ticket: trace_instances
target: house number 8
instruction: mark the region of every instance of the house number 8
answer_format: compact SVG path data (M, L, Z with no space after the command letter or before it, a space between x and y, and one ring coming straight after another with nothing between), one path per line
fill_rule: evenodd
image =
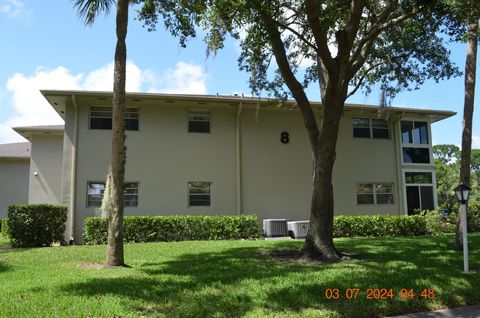
M287 132L282 132L281 135L280 141L284 144L285 144L289 143L290 139L289 141L289 133Z

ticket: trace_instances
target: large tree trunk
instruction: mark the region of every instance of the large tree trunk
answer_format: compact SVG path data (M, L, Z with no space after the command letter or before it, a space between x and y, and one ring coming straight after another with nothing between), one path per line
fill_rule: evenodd
M125 97L126 75L126 38L128 22L128 8L129 0L118 0L117 5L116 27L117 41L115 53L114 68L113 102L112 117L112 142L111 165L110 179L112 183L111 192L113 204L111 211L108 212L107 266L124 266L123 233L123 204L124 181L126 156L125 143Z
M335 248L333 242L333 229L334 201L332 179L333 170L336 153L335 151L343 105L342 99L334 96L332 91L325 96L324 114L323 121L320 133L319 141L314 149L314 162L313 191L311 204L310 223L310 227L302 251L302 257L309 260L319 260L329 262L339 261L341 255Z
M460 182L470 186L470 172L471 154L472 132L472 120L474 108L475 83L478 37L478 20L474 17L470 17L468 23L468 36L466 60L465 71L465 87L464 110L462 140L461 162L460 175ZM460 209L457 215L457 220L456 233L454 247L457 250L463 250L463 243L462 238L463 233L460 220L461 220Z

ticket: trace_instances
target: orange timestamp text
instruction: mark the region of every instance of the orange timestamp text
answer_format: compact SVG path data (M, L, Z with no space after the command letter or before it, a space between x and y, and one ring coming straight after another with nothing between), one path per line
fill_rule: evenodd
M368 288L364 289L358 288L347 288L344 290L337 288L327 288L325 291L325 298L329 300L338 300L342 299L351 300L362 298L376 300L384 300L393 299L397 297L402 300L415 299L413 298L420 299L431 300L435 299L435 292L434 288L426 288L418 290L411 288L402 288L398 290L394 290L393 288Z

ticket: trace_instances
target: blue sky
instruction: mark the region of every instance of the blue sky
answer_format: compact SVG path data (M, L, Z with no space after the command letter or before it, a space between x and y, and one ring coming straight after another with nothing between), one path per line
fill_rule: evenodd
M84 26L69 0L0 0L0 26L2 42L0 65L0 143L22 141L22 137L10 130L12 126L62 123L60 119L38 93L38 89L76 89L111 90L112 85L113 55L115 45L114 12L106 17L100 16L93 26ZM155 32L147 32L135 18L135 12L131 9L127 43L128 52L127 91L136 91L209 94L249 93L247 82L248 76L237 69L238 45L232 40L228 41L224 49L214 58L206 58L205 47L201 39L191 40L187 48L180 48L177 40L161 28ZM392 106L452 110L458 112L456 116L433 125L433 141L438 144L449 143L460 145L463 107L463 77L437 83L428 82L418 91L400 93L392 102ZM450 46L452 58L463 71L464 66L465 44L454 44ZM346 102L377 104L379 99L378 92L368 96L358 93ZM474 147L480 148L479 114L474 114ZM318 100L319 96L314 84L308 93L311 100Z

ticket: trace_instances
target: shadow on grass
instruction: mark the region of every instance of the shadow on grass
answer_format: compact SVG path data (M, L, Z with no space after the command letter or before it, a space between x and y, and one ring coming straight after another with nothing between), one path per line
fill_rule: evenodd
M11 268L11 267L4 263L0 261L0 273L5 272L12 269Z
M437 292L436 305L457 305L461 303L473 303L480 298L480 292L474 288L480 284L479 275L464 278L454 269L461 261L460 256L453 252L444 252L449 240L441 238L396 239L352 239L339 242L337 247L341 250L367 254L365 260L323 265L303 265L292 262L275 262L270 257L262 256L261 252L264 248L254 247L229 249L218 252L181 254L170 261L144 263L136 268L138 275L116 278L94 278L83 282L70 284L63 287L64 292L88 296L111 295L123 297L127 306L140 315L166 315L170 317L208 317L217 316L240 317L254 310L275 315L287 312L299 313L307 309L316 310L329 310L346 317L370 317L382 314L392 314L428 310L433 300L417 298L404 301L397 296L391 300L366 300L366 288L392 288L397 295L401 288L414 289L417 297L423 288L435 288ZM326 288L338 288L341 292L354 287L360 288L361 292L357 299L326 300L325 293ZM291 248L298 245L278 243L274 249ZM452 284L452 280L459 278L458 282ZM453 290L441 290L450 286Z

